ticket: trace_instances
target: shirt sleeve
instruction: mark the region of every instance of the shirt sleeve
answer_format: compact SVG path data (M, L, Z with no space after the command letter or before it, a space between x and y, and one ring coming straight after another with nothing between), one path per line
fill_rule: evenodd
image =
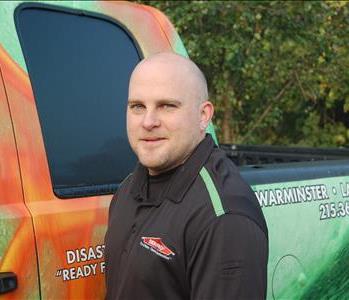
M201 300L208 299L212 300L225 299L266 299L267 277L268 243L265 235L255 222L244 216L238 215L226 214L215 219L199 236L190 254L188 265L191 295L192 300L200 299Z

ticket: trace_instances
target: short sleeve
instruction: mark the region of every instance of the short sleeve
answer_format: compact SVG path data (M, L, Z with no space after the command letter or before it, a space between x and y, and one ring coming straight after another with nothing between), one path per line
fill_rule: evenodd
M215 219L200 235L195 243L194 247L191 251L188 264L188 274L190 282L191 299L198 299L202 300L207 299L213 300L224 299L265 299L266 295L267 279L268 243L266 236L258 226L251 220L244 216L238 215L226 214Z

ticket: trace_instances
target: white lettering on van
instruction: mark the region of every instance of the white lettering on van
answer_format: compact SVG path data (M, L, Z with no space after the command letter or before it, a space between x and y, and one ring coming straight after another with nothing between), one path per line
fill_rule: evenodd
M105 262L103 262L105 245L100 245L85 247L77 249L73 249L66 250L66 264L71 266L70 267L57 270L55 276L60 277L64 281L76 280L87 277L105 273Z
M318 184L314 185L297 186L285 188L280 188L260 190L255 191L255 194L258 200L261 207L266 207L283 205L301 203L303 202L320 201L329 199L327 188L324 184ZM349 195L349 189L348 192Z

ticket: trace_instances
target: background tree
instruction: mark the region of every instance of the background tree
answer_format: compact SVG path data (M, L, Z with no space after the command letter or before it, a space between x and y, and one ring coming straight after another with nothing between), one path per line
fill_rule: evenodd
M221 143L269 144L309 146L341 146L349 144L349 25L349 2L340 1L332 2L248 2L214 1L138 1L158 8L170 18L180 35L188 51L190 57L202 68L208 79L211 99L216 106L215 125Z

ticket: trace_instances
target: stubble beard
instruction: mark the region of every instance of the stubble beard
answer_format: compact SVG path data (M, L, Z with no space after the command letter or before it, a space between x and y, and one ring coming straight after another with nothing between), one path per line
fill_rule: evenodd
M153 175L159 174L171 168L170 163L170 156L168 152L162 153L156 153L156 151L155 150L153 154L149 151L145 153L144 152L142 153L143 150L140 150L137 156L141 164L148 169L150 174Z

